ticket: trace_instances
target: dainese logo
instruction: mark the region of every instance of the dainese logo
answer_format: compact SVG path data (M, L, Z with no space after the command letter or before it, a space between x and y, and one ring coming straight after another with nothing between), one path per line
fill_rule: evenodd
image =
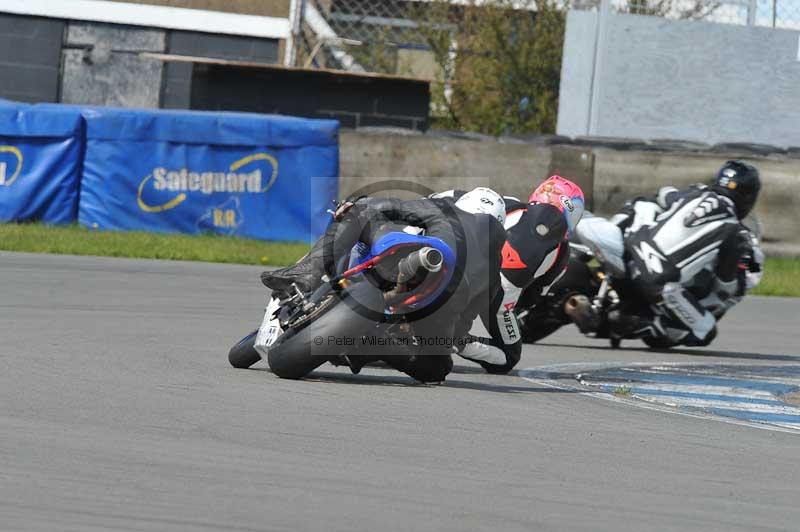
M190 194L212 195L216 193L239 194L258 194L266 192L272 187L278 176L278 162L276 158L266 153L256 153L236 161L225 171L198 171L186 168L172 170L164 167L157 167L140 182L137 193L137 204L142 211L149 213L159 213L174 209L187 200Z
M10 187L16 180L22 171L24 158L21 152L17 147L11 146L0 146L0 186Z

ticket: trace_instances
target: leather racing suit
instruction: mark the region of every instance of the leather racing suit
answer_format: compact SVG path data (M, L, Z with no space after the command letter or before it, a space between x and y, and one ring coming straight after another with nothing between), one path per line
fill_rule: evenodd
M716 337L718 320L742 298L748 288L756 283L764 258L754 234L739 221L731 200L703 185L696 185L680 190L673 187L664 187L650 200L640 198L628 203L612 220L623 231L628 274L640 296L653 306L656 316L652 325L654 334L668 338L672 343L693 346L707 345Z
M505 197L507 215L505 225L507 239L513 246L504 246L502 267L500 271L500 289L496 292L489 305L482 309L480 318L490 337L469 336L459 345L458 355L480 365L489 373L500 374L508 373L520 361L523 343L519 324L514 309L523 294L541 296L564 274L569 258L569 245L566 237L567 227L564 217L558 209L548 204L526 204L513 197ZM438 195L448 195L457 199L464 191L447 191Z
M323 274L331 275L336 273L328 270L348 253L358 241L368 242L388 224L406 225L422 229L427 236L441 238L456 254L456 269L451 284L439 298L447 298L434 313L412 324L417 336L450 339L450 342L425 342L425 347L403 353L392 350L391 354L350 358L353 371L358 372L364 364L374 360L382 360L420 381L427 382L442 382L452 368L452 349L469 331L475 318L485 314L500 287L501 250L505 239L505 232L501 224L491 216L483 214L471 214L456 208L453 198L422 199L406 201L382 198L361 198L339 220L331 224L323 237L318 240L307 255L294 266L262 274L262 281L276 293L276 297L288 293L294 282L302 291L311 291L320 285Z

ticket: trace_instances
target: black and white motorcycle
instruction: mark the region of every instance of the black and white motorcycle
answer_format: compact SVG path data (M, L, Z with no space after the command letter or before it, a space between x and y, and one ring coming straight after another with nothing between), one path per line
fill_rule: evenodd
M570 243L571 252L567 273L551 287L545 297L525 290L515 310L520 324L523 342L534 343L573 322L584 335L594 338L608 339L612 347L618 348L623 340L640 340L651 348L662 349L673 347L678 343L652 325L658 312L638 296L629 279L624 261L624 243L622 234L611 222L587 212L580 223L579 237ZM701 301L709 294L711 272L700 271L686 287ZM746 221L754 243L757 247L761 232L758 220L753 216ZM748 271L748 289L760 282L761 273Z

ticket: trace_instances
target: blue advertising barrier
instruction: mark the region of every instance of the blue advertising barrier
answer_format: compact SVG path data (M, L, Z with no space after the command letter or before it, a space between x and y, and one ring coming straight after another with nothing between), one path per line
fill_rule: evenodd
M40 220L52 224L65 224L76 221L83 143L83 124L80 113L76 109L56 108L41 108L2 100L0 104L0 222L10 222Z
M86 123L86 145L78 220L85 226L100 229L195 233L212 232L268 240L312 241L324 232L330 218L326 211L338 194L338 122L240 113L213 113L182 111L141 111L85 107L82 112Z

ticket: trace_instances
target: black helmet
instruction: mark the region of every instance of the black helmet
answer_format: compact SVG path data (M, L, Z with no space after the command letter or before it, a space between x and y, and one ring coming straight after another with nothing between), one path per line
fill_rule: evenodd
M732 160L726 162L720 169L711 184L712 190L731 199L735 206L738 218L743 219L749 214L757 199L761 186L761 182L758 170L751 165L739 160Z

